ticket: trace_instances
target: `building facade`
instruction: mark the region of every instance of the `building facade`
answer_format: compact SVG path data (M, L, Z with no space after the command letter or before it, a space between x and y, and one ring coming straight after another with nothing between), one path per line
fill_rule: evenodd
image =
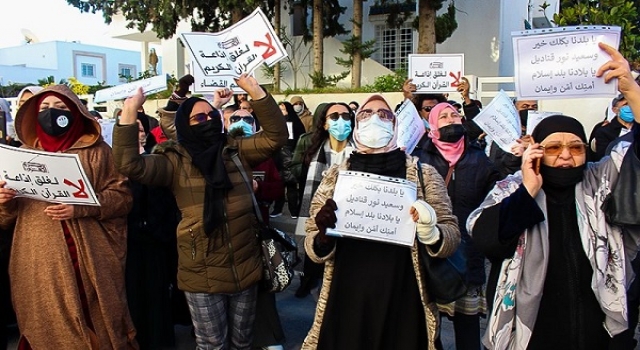
M450 38L437 46L436 51L444 54L465 53L465 74L475 76L512 76L514 68L511 40L511 32L525 30L525 23L549 23L548 18L558 11L559 0L456 0L455 4L458 27ZM371 58L363 61L362 85L371 84L377 76L388 74L404 66L408 55L417 51L418 33L411 25L417 13L417 4L408 5L412 15L398 28L390 27L386 22L388 11L371 1L364 1L363 6L363 41L375 39L377 50ZM300 88L311 87L310 75L313 65L312 45L303 43L301 36L295 35L300 27L300 19L303 9L297 8L295 3L284 10L284 1L281 22L285 30L285 35L291 42L287 47L289 58L283 61L284 69L281 88ZM111 27L113 38L137 41L141 43L141 52L149 52L149 46L156 46L165 59L162 65L163 71L178 77L190 72L191 59L178 40L179 34L168 40L159 40L151 30L142 33L126 28L126 21L122 15L114 17ZM350 34L324 39L324 75L336 75L349 69L336 64L334 57L348 58L339 51ZM351 32L353 9L352 0L341 0L339 4L347 9L340 18L347 31ZM190 25L185 20L177 26L177 33L190 32ZM258 70L257 75L260 83L269 83L269 79ZM341 81L339 85L350 86L350 75ZM540 5L546 2L549 6L545 12L541 12ZM441 12L446 11L447 5L446 1ZM310 14L306 24L311 25ZM140 59L145 62L144 54Z
M12 83L29 84L35 84L38 80L53 76L55 82L73 77L85 85L117 85L127 81L123 76L130 76L136 79L139 74L148 68L142 69L140 57L142 53L135 51L90 45L74 42L51 41L51 42L32 43L19 46L0 49L0 85L7 85Z

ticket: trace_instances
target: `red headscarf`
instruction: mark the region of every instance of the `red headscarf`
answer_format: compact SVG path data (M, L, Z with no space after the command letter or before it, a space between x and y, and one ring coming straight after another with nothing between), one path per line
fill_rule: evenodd
M52 136L46 133L42 128L39 123L36 123L36 134L41 146L45 151L52 152L64 152L73 146L79 138L83 135L85 130L84 125L84 121L85 117L81 114L71 102L66 100L65 98L57 94L50 94L44 93L40 98L37 105L40 105L47 96L53 95L61 99L67 106L73 115L71 127L67 132L59 136Z
M438 119L441 112L447 108L457 111L454 107L444 101L433 107L429 114L429 123L431 127L429 134L429 136L436 147L442 155L449 163L450 167L455 165L462 155L465 148L465 139L464 137L455 143L439 141L440 135L438 129Z

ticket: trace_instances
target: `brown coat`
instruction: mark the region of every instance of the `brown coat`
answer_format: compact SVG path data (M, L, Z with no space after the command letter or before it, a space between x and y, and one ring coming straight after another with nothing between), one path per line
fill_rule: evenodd
M418 256L418 249L426 249L432 257L447 257L454 253L460 241L460 233L456 217L452 213L451 202L447 194L443 179L431 165L422 164L422 170L424 178L426 198L423 198L422 191L417 191L418 199L423 199L433 207L437 215L437 226L441 233L441 245L439 251L433 251L430 247L420 243L416 239L411 250L411 258L416 276L425 315L429 345L429 350L435 350L435 340L438 333L439 321L438 310L434 301L429 298L423 276L424 272ZM339 171L348 169L348 159L339 166L335 165L328 170L313 198L310 210L311 218L306 221L305 228L307 233L304 244L305 250L313 262L325 264L324 275L320 294L312 327L304 341L302 349L316 349L318 341L331 286L334 268L334 257L335 249L326 256L318 256L314 249L314 240L319 232L314 219L316 215L328 198L332 198ZM406 169L406 180L419 184L416 168L418 158L407 156Z
M45 89L26 102L18 112L15 123L18 136L26 148L41 149L34 126L37 121L39 95L52 91L74 103L86 121L85 133L66 153L77 154L101 204L101 207L74 205L74 219L65 221L76 244L81 277L88 303L90 316L95 332L90 330L84 317L74 271L61 224L45 215L42 211L51 203L18 197L5 205L0 205L0 227L16 223L9 271L13 300L20 331L34 349L118 349L137 348L134 327L127 308L124 280L127 223L126 216L131 207L132 198L125 179L115 168L110 149L100 135L100 127L75 95L65 86L58 85Z
M223 155L226 168L233 187L227 194L224 202L227 222L209 237L204 232L203 212L205 191L205 180L202 174L192 163L191 157L184 147L175 142L167 141L160 154L140 155L137 146L137 125L116 125L113 138L114 156L120 171L131 178L144 184L169 187L175 196L182 218L177 228L178 260L178 287L183 291L205 293L235 293L245 289L259 281L262 277L261 260L256 233L256 220L248 187L230 156L237 152L247 174L251 180L251 168L267 159L286 143L288 135L287 129L279 108L271 96L252 102L263 131L249 137L237 139L229 137Z

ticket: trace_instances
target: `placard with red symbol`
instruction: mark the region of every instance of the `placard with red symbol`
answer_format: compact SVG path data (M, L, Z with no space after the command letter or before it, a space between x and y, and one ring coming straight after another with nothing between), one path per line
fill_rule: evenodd
M18 192L18 196L55 203L83 205L100 206L99 202L82 166L78 154L56 153L0 145L0 179L7 182L4 188L11 188Z
M409 68L408 78L413 79L412 83L416 85L416 93L447 93L456 92L459 85L464 74L464 54L412 54L408 55L408 70Z
M194 32L181 34L182 40L188 49L195 63L191 73L195 79L195 92L205 92L214 91L220 88L232 88L232 83L225 83L245 73L250 74L263 63L271 66L287 56L287 52L279 39L265 14L259 7L253 13L225 30L215 33Z

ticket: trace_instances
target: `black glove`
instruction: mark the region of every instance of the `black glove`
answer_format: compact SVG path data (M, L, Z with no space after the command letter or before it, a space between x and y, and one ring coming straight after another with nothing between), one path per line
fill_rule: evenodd
M326 228L335 228L336 226L337 218L335 212L337 209L337 205L333 199L328 199L321 209L317 213L315 217L315 222L319 230L319 233L317 237L320 243L327 243L332 239L326 236Z
M176 94L181 97L185 97L189 91L189 86L193 84L195 81L193 76L189 74L187 74L179 79L178 83L178 87L175 91Z

